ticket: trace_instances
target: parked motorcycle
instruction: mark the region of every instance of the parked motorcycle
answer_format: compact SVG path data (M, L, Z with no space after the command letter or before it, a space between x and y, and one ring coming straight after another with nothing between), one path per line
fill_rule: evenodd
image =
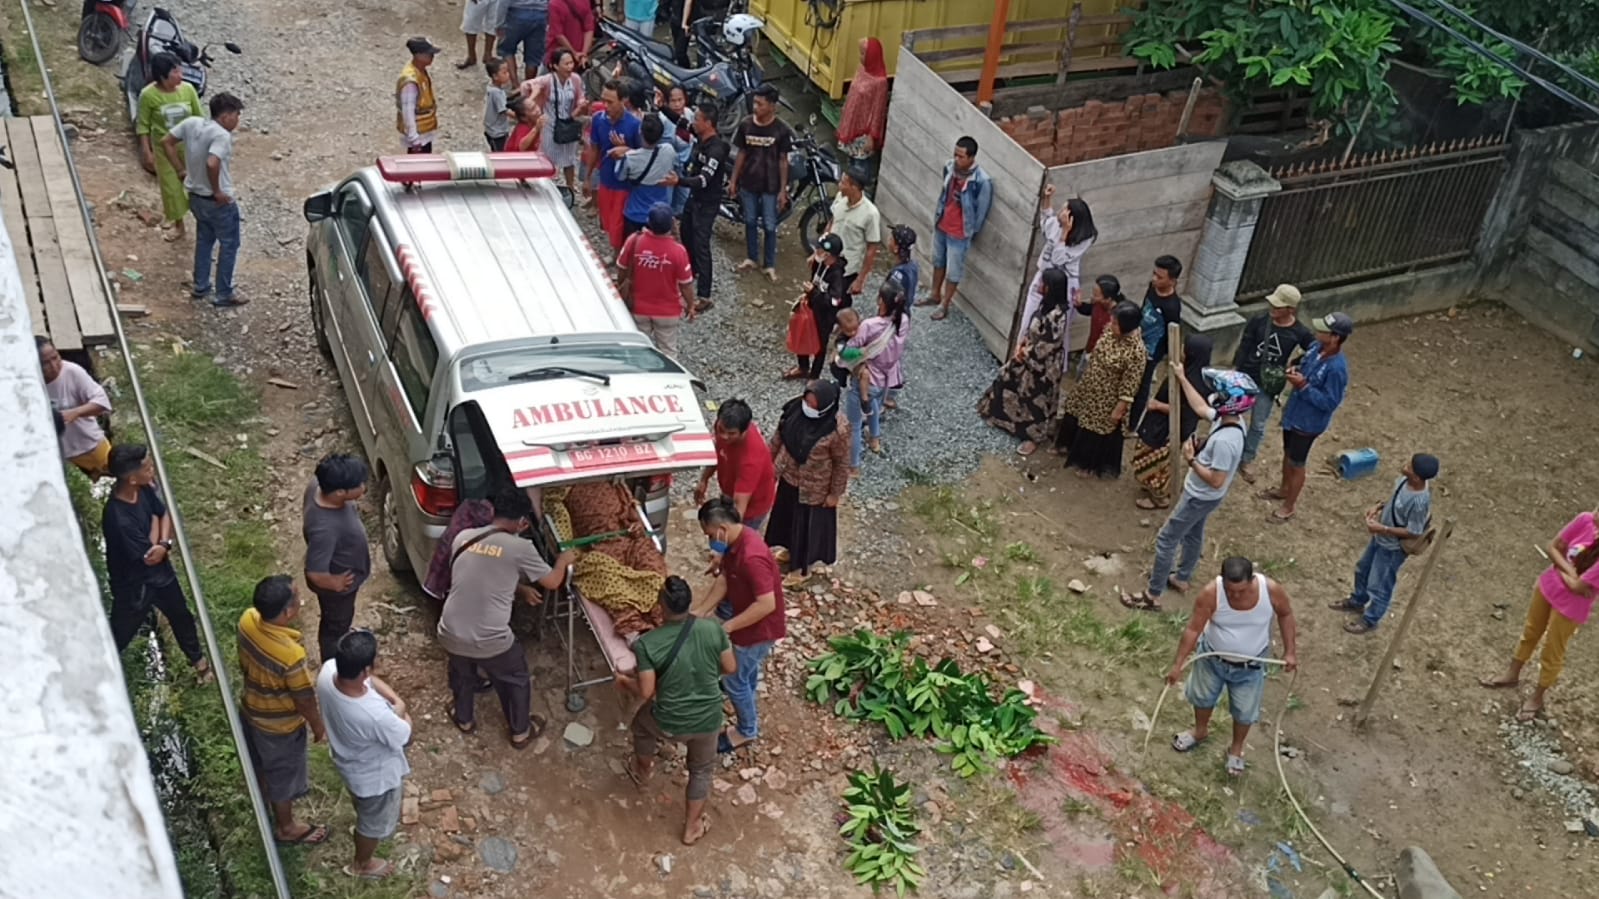
M136 0L83 0L77 41L80 57L91 64L101 65L113 59L121 49L123 41L130 24L131 16Z
M722 106L718 128L729 133L748 112L754 91L763 83L763 73L753 54L755 40L763 24L760 19L741 13L723 20L701 19L691 25L705 65L687 70L674 65L671 44L653 40L608 19L601 19L599 27L601 42L593 54L595 62L585 77L585 90L597 99L605 81L620 74L663 88L679 83L687 89L691 104L708 97Z
M831 226L831 205L841 173L840 165L832 154L820 145L809 130L799 130L789 157L788 204L786 209L779 209L778 220L779 226L800 210L799 236L807 254L813 253L819 240ZM723 197L719 211L722 219L742 226L744 222L741 203L737 198ZM816 115L811 115L810 124L814 127L817 122Z
M178 58L184 81L193 86L199 96L205 96L209 69L214 60L209 52L211 45L200 47L185 38L178 23L171 13L164 8L156 7L151 11L137 36L134 52L129 56L121 76L130 122L136 123L139 97L144 87L152 81L150 62L154 55L161 52L169 52ZM238 54L243 50L234 42L226 42L222 45L231 53Z

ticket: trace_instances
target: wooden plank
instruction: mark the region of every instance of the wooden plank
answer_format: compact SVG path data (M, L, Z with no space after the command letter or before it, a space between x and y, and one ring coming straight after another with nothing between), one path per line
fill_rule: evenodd
M14 171L0 169L0 209L6 229L11 241L20 277L26 297L35 334L48 334L48 322L40 291L31 242L23 210L19 186Z
M1000 51L1004 56L1023 55L1043 55L1052 60L1059 60L1060 39L1045 40L1028 39L1003 44ZM981 60L986 54L986 47L967 47L938 50L917 51L917 57L930 66L942 61L975 58ZM1122 42L1119 34L1081 37L1074 47L1074 51L1084 51L1108 47L1120 49Z
M1540 227L1529 228L1526 237L1527 245L1549 257L1564 269L1593 289L1599 290L1599 261L1585 256L1579 249L1566 244L1558 237L1547 232Z
M1101 212L1098 206L1091 206L1096 226L1102 237L1113 237L1117 240L1133 240L1165 234L1201 230L1209 207L1209 197L1182 203L1107 214Z
M989 24L980 25L922 29L905 33L902 40L903 46L912 49L935 42L986 36L989 30ZM1008 24L1005 31L1006 37L1036 31L1064 31L1070 23L1070 19L1062 19L1024 21ZM1123 14L1083 16L1079 23L1079 27L1112 26L1131 25L1131 19Z
M44 183L44 177L31 124L26 119L6 119L7 146L12 152L35 262L48 333L55 345L62 350L79 350L84 346L71 296L71 290Z
M1167 205L1197 198L1209 198L1211 190L1212 171L1200 171L1154 180L1133 182L1121 187L1114 182L1100 182L1098 186L1081 188L1078 192L1096 213L1102 205L1109 214Z
M1050 181L1057 185L1057 195L1068 188L1083 185L1118 185L1199 172L1212 173L1218 166L1226 149L1226 141L1221 140L1199 142L1056 166L1050 169Z
M1555 160L1551 170L1554 182L1582 197L1589 203L1599 206L1599 175L1586 171L1577 165L1566 159Z
M1097 72L1135 69L1141 64L1138 60L1120 56L1091 58L1073 58L1069 72ZM996 77L1002 80L1025 78L1058 73L1059 67L1058 60L1052 59L1046 61L1001 66ZM938 73L948 82L954 84L974 82L980 78L981 66L977 65L959 69L939 68Z
M79 205L78 193L70 172L66 147L62 144L53 116L34 116L29 119L33 128L46 187L80 332L87 345L110 342L115 336L111 305L102 285L101 275Z

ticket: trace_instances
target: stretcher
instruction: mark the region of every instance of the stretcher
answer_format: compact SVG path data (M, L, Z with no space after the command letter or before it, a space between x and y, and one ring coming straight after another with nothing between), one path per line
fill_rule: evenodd
M583 597L573 581L573 571L569 567L561 584L545 602L546 619L562 642L566 658L566 709L574 714L583 711L588 703L584 694L588 687L614 682L618 674L631 675L636 672L636 658L627 641L616 632L613 619L607 610ZM578 656L579 618L594 637L608 673L597 677L589 677L590 669L580 663ZM552 516L545 512L544 521L551 543L559 551L586 546L627 533L617 532L574 539L570 533L563 533ZM634 511L659 552L666 554L663 533L652 529L642 507L635 502Z

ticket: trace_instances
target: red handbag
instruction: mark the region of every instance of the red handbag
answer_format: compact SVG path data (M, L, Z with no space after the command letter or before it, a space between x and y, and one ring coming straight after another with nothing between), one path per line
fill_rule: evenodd
M787 350L797 356L818 356L821 352L822 344L814 314L808 303L801 301L796 304L788 322L787 339Z

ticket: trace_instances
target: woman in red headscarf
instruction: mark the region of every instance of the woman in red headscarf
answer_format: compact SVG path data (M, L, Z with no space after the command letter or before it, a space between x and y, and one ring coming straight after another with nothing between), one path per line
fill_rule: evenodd
M878 39L870 37L860 40L861 62L850 83L837 133L838 145L846 157L867 168L874 182L884 138L889 97L889 85L882 45Z

